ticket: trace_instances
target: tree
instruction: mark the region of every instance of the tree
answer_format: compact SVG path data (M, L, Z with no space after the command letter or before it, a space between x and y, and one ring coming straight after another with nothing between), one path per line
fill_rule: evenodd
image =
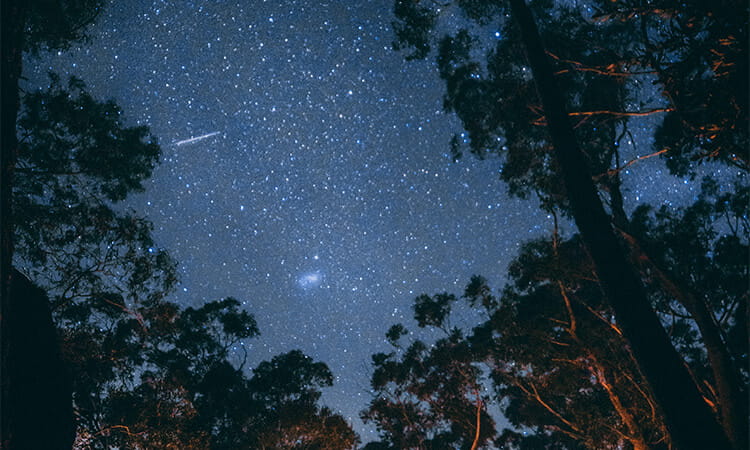
M14 231L17 250L16 262L55 295L56 313L63 317L65 308L76 302L85 301L106 292L126 297L130 306L136 302L153 301L169 292L176 281L175 265L165 250L157 249L150 234L153 225L131 211L122 212L114 206L132 192L143 190L142 182L150 176L162 151L146 127L127 127L123 125L122 112L113 101L99 102L88 94L82 81L72 77L64 87L58 77L50 73L50 84L47 89L24 94L18 122L20 139L15 173L14 204L16 223Z
M484 65L476 61L477 42L465 29L440 41L437 64L446 83L446 107L459 115L469 135L472 151L481 154L496 151L506 152L502 176L510 182L511 193L524 194L530 185L540 195L544 207L561 206L574 217L596 262L599 274L635 351L653 384L661 378L683 383L679 391L686 389L695 395L684 397L672 386L655 387L661 403L677 402L667 410L678 415L687 410L680 403L688 397L696 409L682 418L689 422L700 416L698 423L711 423L711 418L677 359L648 304L635 276L630 276L625 290L620 274L633 273L617 243L585 167L589 164L600 188L610 193L610 206L616 223L625 218L617 175L621 169L617 144L627 132L625 121L628 117L674 111L680 104L640 111L625 109L642 90L633 86L664 69L648 59L637 41L652 35L641 27L637 38L630 34L631 40L612 37L634 27L614 20L596 24L586 20L579 12L561 7L546 15L549 5L535 2L546 41L552 45L548 52L554 59L559 81L568 95L564 98L560 96L536 31L536 26L524 2L510 2L514 20L502 22L505 10L500 4L492 2L457 2L462 14L484 27L499 17L502 37ZM425 56L429 53L430 28L434 25L436 16L450 10L446 3L432 10L416 3L396 2L396 14L402 20L395 27L399 41L396 46L417 48L416 56ZM699 33L704 37L709 32L708 44L697 51L680 49L679 57L698 54L702 61L710 61L705 52L720 42L735 42L724 32L731 28L746 36L746 23L731 21L729 27L715 26L711 18ZM744 60L733 67L733 61L744 53L743 44L736 44L723 58L723 71L715 77L742 77L746 72ZM745 122L725 133L734 142L748 142ZM663 28L672 36L681 34L680 25L701 16L691 16L673 24L667 20ZM732 103L735 118L746 121L747 113L743 98ZM689 80L702 71L700 65L693 65L692 71L672 71L671 76ZM649 42L650 48L666 49L680 40L676 38ZM725 428L736 442L742 442L743 433L735 430L725 421ZM639 340L646 335L644 329L651 330L650 342L661 342L659 350ZM669 420L676 432L690 433L692 427ZM578 120L575 132L567 123L566 106L574 110L569 116ZM523 48L534 73L533 81L520 53ZM714 11L717 18L734 10L723 5ZM548 136L528 125L547 124ZM637 331L634 325L647 317L650 325ZM666 94L668 99L684 96L686 92L677 90ZM632 18L638 11L630 15L618 3L620 17ZM716 157L719 153L692 152L702 158ZM583 154L578 149L578 140L588 143ZM725 85L721 82L703 86L710 90ZM722 396L723 404L732 405L732 396ZM535 111L541 111L540 99L546 115L534 117ZM697 445L691 437L683 440L684 445ZM696 131L684 125L679 131L688 133ZM637 314L627 317L635 305L639 305ZM735 163L734 149L725 154ZM670 366L672 375L664 377L662 372ZM555 150L556 158L549 158L550 146ZM532 81L541 95L533 95ZM460 142L454 139L454 149L460 149ZM678 158L677 152L670 152L669 158ZM668 360L655 355L672 355ZM560 176L566 183L553 181ZM559 190L564 184L567 194Z
M333 385L333 375L324 363L317 363L297 349L260 363L254 370L252 377L248 383L255 410L248 423L248 430L250 437L247 448L276 449L350 449L355 447L358 442L357 436L343 418L326 407L316 405L321 395L320 388Z
M664 153L669 168L675 173L684 174L693 171L695 160L717 160L747 172L749 168L747 151L748 131L747 117L748 111L748 6L743 2L726 1L710 3L681 3L668 0L662 0L644 5L638 2L597 2L595 19L600 22L620 22L636 48L640 59L653 70L671 105L655 135L656 147L668 150Z
M53 318L62 333L64 358L73 368L76 408L82 421L107 392L109 383L132 374L143 360L140 347L149 332L147 318L162 307L161 303L176 282L175 264L166 251L156 248L151 236L152 224L130 212L121 212L115 205L131 192L139 190L158 160L160 149L145 127L125 127L120 110L113 102L99 102L86 93L83 82L72 78L64 87L58 77L51 75L48 89L24 94L17 123L19 136L13 193L14 219L15 263L50 294Z
M386 335L396 351L387 354L381 353L372 356L374 368L371 384L375 396L369 406L362 414L363 419L376 425L380 433L379 448L398 449L443 449L448 448L473 449L486 447L495 432L495 423L487 411L488 396L483 395L481 369L475 365L476 360L465 338L459 330L444 330L445 336L430 346L421 341L414 341L405 349L398 340L408 332L402 325L394 325ZM456 297L438 294L435 300L421 295L415 302L415 318L425 318L429 316L430 320L420 321L420 326L442 326L446 317L442 315L423 314L427 308L432 312L445 309Z
M104 386L109 378L134 365L96 352L113 345L120 352L134 344L100 336L103 326L125 335L142 324L136 304L155 304L170 291L176 280L174 263L166 252L155 247L151 237L152 224L130 212L120 212L114 205L130 193L142 189L142 181L149 177L160 155L160 149L146 127L128 127L123 124L122 112L112 101L100 102L86 93L84 83L74 78L65 83L51 73L49 88L19 95L18 78L21 72L21 53L64 48L74 42L86 39L85 28L98 16L100 1L9 3L3 9L3 51L3 206L3 290L11 261L36 283L50 294L55 323L63 329L65 361L76 368L75 379L92 381L88 388ZM19 328L3 326L3 354L20 354L11 347L23 344L8 332ZM15 382L5 360L2 398L8 398ZM50 307L36 312L25 309L29 317L14 316L19 325L39 315L50 313ZM27 360L16 358L12 364L32 367L40 354L28 352ZM102 392L83 389L76 392L79 405L90 394L98 397ZM13 296L3 294L3 310L15 311ZM20 423L3 420L3 436L12 439L16 432L5 425ZM44 336L55 337L54 329ZM2 412L6 418L11 405ZM76 388L86 385L78 381Z
M209 302L198 308L181 309L169 302L161 302L158 307L142 308L144 327L134 324L128 328L121 319L99 342L90 342L90 333L79 334L88 345L95 345L103 355L115 355L121 365L113 369L88 357L79 358L87 378L76 380L77 390L86 401L77 402L79 418L78 446L86 448L126 447L131 448L203 448L226 449L284 448L295 449L352 449L359 439L347 422L339 415L319 404L320 388L332 385L332 376L326 364L313 361L298 350L274 357L248 372L245 366L249 339L258 336L257 324L236 299L229 298L219 301Z
M76 448L256 448L260 445L289 448L352 448L359 439L344 418L318 403L321 387L333 383L329 368L295 351L277 358L285 367L271 368L266 382L257 381L269 363L261 364L252 380L247 377L245 341L259 334L255 320L233 297L186 310L166 300L176 281L175 261L152 241L150 222L116 205L131 193L140 190L160 157L161 149L146 127L127 127L121 109L112 101L99 101L87 93L85 83L75 78L65 81L51 73L48 87L17 96L22 52L66 47L73 40L85 38L81 31L97 14L85 15L99 2L34 2L24 5L9 2L12 14L4 7L3 45L20 45L16 56L2 55L18 73L3 74L15 89L13 97L3 97L3 130L12 129L13 141L3 139L3 189L13 193L3 197L3 262L10 267L11 252L16 250L12 261L50 294L53 317L63 344L57 347L47 299L38 288L16 287L19 282L30 284L19 272L14 277L12 296L3 295L3 316L3 334L3 398L14 400L11 408L3 401L3 447L71 448L73 409L76 417ZM29 435L31 429L47 429L36 425L34 407L49 412L48 434ZM270 382L288 372L298 375L277 392L280 398L269 398ZM32 343L21 340L41 324L38 335L49 339L32 352L23 351ZM35 399L34 392L49 397L44 409ZM49 373L66 373L70 367L72 382ZM298 392L306 392L305 400L293 398ZM297 414L278 415L281 408Z
M18 147L16 122L19 110L19 81L22 71L22 54L29 51L36 52L42 49L63 49L75 42L87 39L85 30L97 17L101 8L102 0L79 0L70 2L16 1L5 2L2 7L2 102L0 112L1 119L0 166L2 173L0 184L0 210L3 218L0 233L0 246L2 253L0 264L1 290L4 308L8 306L13 254L13 227L16 221L13 216L12 204L15 167L18 154ZM2 339L7 343L9 339Z
M395 353L374 355L373 387L378 395L363 416L377 424L383 440L372 448L427 447L434 430L455 428L462 414L446 419L435 400L471 390L483 372L490 378L480 385L493 386L496 396L484 396L483 408L497 407L514 428L501 432L481 425L498 448L671 448L663 416L623 337L579 235L564 240L555 232L551 237L528 242L508 268L509 281L498 297L481 277L473 277L461 298L469 307L482 311L487 319L468 330L448 330L452 308L460 299L451 294L421 295L414 300L414 317L418 325L444 331L451 336L430 346L418 340L406 346L398 340L408 333L402 325L394 325L386 335L396 348ZM688 284L698 297L705 300L725 337L730 358L744 368L738 376L747 383L746 311L742 307L749 279L745 259L750 239L750 225L745 217L747 186L737 186L734 192L719 192L715 183L707 179L695 203L682 209L662 208L655 212L645 205L633 213L633 227L659 264L670 268L672 278ZM668 329L672 344L681 352L706 401L715 406L720 403L705 344L699 339L694 321L651 266L644 266L641 273L659 316ZM426 374L438 373L447 378L453 366L474 372L449 389ZM466 417L472 412L472 404L466 403L457 408Z
M45 1L7 1L2 6L2 102L0 113L2 117L2 137L0 157L2 179L0 191L1 209L3 217L1 234L2 262L0 269L2 276L2 294L7 294L10 279L13 250L12 227L15 222L12 215L12 194L13 178L17 155L17 146L16 121L19 109L19 80L22 72L23 52L37 52L42 49L65 49L73 43L87 39L86 29L97 17L102 7L103 0L80 0L67 2ZM1 295L7 299L8 295Z
M652 296L665 312L684 311L692 319L700 333L712 375L704 377L713 383L721 419L725 429L740 445L744 445L743 433L747 430L748 401L747 392L747 339L736 341L736 336L746 336L747 322L747 303L746 290L747 270L745 262L748 251L748 233L747 212L748 186L742 182L735 183L733 192L720 192L716 181L706 178L702 182L701 192L694 204L682 211L675 212L663 207L654 214L648 206L643 205L634 212L630 229L637 238L625 234L636 246L635 256L641 269L652 286Z
M4 432L13 431L3 436L2 448L36 448L59 449L71 448L75 434L71 397L71 375L68 368L63 362L62 354L51 318L46 294L17 271L12 277L11 294L20 301L14 302L4 312L7 326L13 328L7 332L16 339L16 345L9 346L10 354L4 355L7 359L5 378L14 381L13 388L3 400L3 420ZM31 353L35 358L28 358Z
M49 314L42 301L33 303L38 309L32 311L13 304L23 300L13 297L12 286L16 283L24 284L25 280L12 280L17 273L12 270L13 251L13 227L16 222L12 212L13 182L18 147L16 122L19 106L19 80L22 70L22 52L44 48L61 48L85 37L85 27L97 17L101 0L83 0L74 2L10 1L2 3L0 30L0 52L2 60L0 67L0 286L0 344L2 383L0 395L3 399L22 399L26 393L18 391L23 384L17 384L16 372L10 368L10 355L19 356L12 362L29 370L37 365L33 359L40 355L19 353L15 346L20 343L21 336L15 334L19 328L6 322L12 315L20 311L28 313L30 317L15 317L15 321L36 321L39 325L49 326L50 322L39 318ZM16 409L16 405L3 401L0 438L4 444L12 445L19 434L30 428L31 424L9 419L10 410ZM70 421L69 407L59 403L54 404L61 409L53 410L61 424ZM54 340L55 333L52 328L40 334ZM55 348L54 342L48 342L46 348Z
M467 287L464 297L473 305L483 304L498 305L486 309L489 320L475 328L470 340L483 361L487 361L498 395L505 400L504 416L516 427L536 430L536 437L518 436L508 430L499 438L504 446L546 436L571 448L626 448L643 449L656 447L666 439L666 432L662 418L616 323L612 323L612 312L593 273L593 265L578 236L561 243L555 237L526 243L508 270L512 281L503 290L501 299L495 302L486 281L476 276Z
M598 196L584 157L569 121L563 99L558 90L531 14L523 0L511 0L512 9L517 18L549 125L549 130L575 220L592 259L600 281L615 312L616 318L663 412L672 439L680 448L705 448L709 446L729 448L727 438L704 402L653 311L641 283L619 244Z

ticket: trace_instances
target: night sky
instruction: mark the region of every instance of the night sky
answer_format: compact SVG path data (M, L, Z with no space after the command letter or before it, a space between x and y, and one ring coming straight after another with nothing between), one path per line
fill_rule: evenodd
M251 342L251 365L294 348L328 364L336 377L335 386L325 392L324 402L347 417L362 432L358 414L369 401L370 354L390 348L383 337L390 325L401 321L414 331L410 305L417 294L447 291L460 294L472 274L483 274L496 289L502 287L506 267L523 241L551 231L552 222L535 202L508 198L498 176L500 161L467 157L454 164L449 154L449 138L462 130L456 118L442 112L442 84L431 61L406 62L403 55L392 50L392 1L241 1L173 2L134 0L110 4L91 31L91 43L25 61L25 74L33 83L45 83L47 70L82 77L95 97L115 100L124 110L127 125L147 124L162 146L163 159L143 193L131 197L126 204L153 221L158 245L169 250L179 262L181 282L172 299L188 306L233 295L257 318L262 335ZM656 158L643 162L625 180L628 206L644 200L655 204L692 197L693 183L665 176ZM630 156L650 153L648 141L654 118L633 127L639 146L629 147Z

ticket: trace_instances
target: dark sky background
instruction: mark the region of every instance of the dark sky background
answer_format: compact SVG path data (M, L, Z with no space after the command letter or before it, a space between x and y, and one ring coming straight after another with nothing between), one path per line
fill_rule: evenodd
M401 321L414 331L410 305L417 294L443 292L461 293L471 274L483 274L497 289L503 285L505 268L523 241L550 231L553 223L533 202L508 198L498 176L499 160L467 157L454 164L449 155L449 137L462 129L455 118L442 112L443 86L431 61L408 62L392 48L392 1L178 1L130 0L109 4L91 33L92 43L26 60L25 74L32 84L43 84L47 70L82 77L97 98L113 98L125 111L126 123L148 125L163 147L163 160L144 192L126 203L155 222L155 240L179 260L181 283L172 299L186 306L233 295L257 316L262 335L250 343L250 366L295 347L328 364L336 377L335 386L325 392L324 402L345 415L363 433L358 414L369 401L370 354L389 350L384 335L390 325ZM692 197L693 183L665 176L654 158L643 162L625 179L629 205L645 201L656 204ZM649 153L648 138L654 118L633 127L639 145L623 151L633 156ZM487 27L488 39L495 37L492 27ZM462 314L470 322L471 311Z

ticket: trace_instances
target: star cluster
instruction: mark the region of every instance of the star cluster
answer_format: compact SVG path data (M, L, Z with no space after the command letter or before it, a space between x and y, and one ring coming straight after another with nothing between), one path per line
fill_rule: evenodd
M91 33L92 43L25 61L29 79L42 84L47 70L81 77L97 97L116 99L130 123L148 125L163 147L163 160L143 193L132 197L127 204L154 221L157 244L171 251L180 264L181 282L174 300L188 306L233 295L258 319L262 335L251 343L253 363L296 348L329 365L337 379L323 399L363 430L357 413L367 405L370 354L389 349L383 336L390 325L401 321L411 327L411 303L415 295L446 291L460 293L472 274L481 274L500 288L505 268L522 241L549 231L553 223L533 202L508 198L498 176L499 161L466 158L455 164L447 153L450 137L461 130L454 118L442 112L442 85L430 61L407 62L391 48L391 1L364 2L338 1L177 2L137 0L109 4Z

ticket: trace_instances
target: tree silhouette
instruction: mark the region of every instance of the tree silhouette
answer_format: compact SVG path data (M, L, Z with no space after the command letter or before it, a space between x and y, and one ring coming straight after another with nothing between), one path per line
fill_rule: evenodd
M249 420L250 448L309 449L347 449L354 448L358 441L357 436L342 417L317 404L321 394L320 388L333 385L333 375L324 363L315 363L299 350L294 350L261 363L254 370L248 385L256 409Z
M50 315L48 299L44 291L34 285L18 271L12 275L11 294L16 301L11 303L9 308L4 311L5 326L12 328L6 332L15 339L14 345L8 347L9 354L4 355L7 362L3 375L4 380L13 380L12 388L3 399L3 439L2 448L32 449L36 448L55 449L70 449L75 435L71 396L71 373L64 363L58 337Z
M327 366L308 357L298 350L274 357L248 372L245 365L250 339L259 335L253 316L240 309L240 302L232 298L210 302L198 308L181 309L165 301L157 308L144 308L145 329L135 324L128 328L109 331L109 337L94 343L103 354L115 354L123 366L109 371L109 376L96 371L97 362L88 357L79 358L89 378L76 381L77 392L88 393L90 401L77 403L79 414L78 445L88 448L198 448L231 449L279 448L298 449L349 449L356 445L358 438L344 418L319 404L320 388L331 385L333 377ZM136 345L124 346L128 341Z
M17 123L19 139L14 170L16 179L13 188L15 264L50 294L53 318L62 331L63 354L73 370L77 415L82 419L107 390L107 385L137 369L143 359L140 346L149 327L147 319L176 283L175 264L166 252L156 248L150 234L153 225L131 212L119 212L114 205L133 191L142 189L141 182L149 176L161 151L144 127L124 127L119 108L112 102L99 102L85 92L85 84L72 78L64 88L57 76L50 75L50 88L23 95ZM28 359L39 357L29 352Z
M656 142L674 138L676 132L697 137L674 141L672 146L655 152L668 158L669 167L679 174L688 159L717 159L747 169L732 142L747 144L746 99L736 98L723 79L746 79L746 46L735 37L748 35L746 20L731 18L725 27L720 17L735 14L728 3L713 7L707 20L693 9L665 2L664 8L643 11L631 3L600 7L616 13L595 15L568 7L534 2L543 38L549 47L542 47L537 26L524 2L511 1L509 6L493 2L456 2L461 14L479 25L439 40L437 59L441 76L446 82L446 108L457 113L468 133L467 145L478 154L503 153L503 178L509 182L510 192L521 196L536 191L546 209L560 207L576 220L619 321L667 416L672 432L687 436L674 438L685 446L715 445L722 439L720 431L695 433L698 425L710 426L713 420L652 313L634 271L617 242L595 189L608 193L612 219L623 231L627 226L618 174L623 167L617 146L627 131L627 118L662 113L673 113L668 120L689 115L688 97L694 95L682 87L696 85L697 73L712 81L701 84L708 97L728 100L719 116L724 128L710 139L721 139L721 147L706 153L694 144L705 138L706 130L717 130L710 114L693 114L691 119L661 128ZM450 17L450 3L424 6L418 2L396 2L398 47L415 47L414 56L424 57L430 52L431 31L440 15ZM743 448L746 425L730 423L742 414L724 413L723 426L738 448ZM742 392L720 354L711 358L715 373L737 392ZM497 45L484 44L469 31L486 30L488 23L499 26ZM642 84L655 78L665 87L663 98L644 99ZM691 308L705 336L717 335L709 320L698 320L701 308ZM722 408L742 412L727 388L722 395ZM459 155L462 141L455 137L451 145ZM485 62L478 56L490 46ZM699 37L706 45L690 46ZM575 120L575 131L568 121Z
M24 51L36 51L42 48L63 48L78 40L85 39L85 29L98 15L101 0L83 0L66 2L28 1L9 1L2 4L0 23L0 114L0 337L0 372L3 376L0 397L13 401L3 401L0 431L0 440L4 446L14 447L21 444L32 424L21 421L32 419L28 416L19 416L10 421L10 415L24 408L18 402L29 396L34 396L33 392L21 391L22 386L28 388L17 375L40 367L34 359L39 358L40 354L19 352L23 345L22 336L18 334L20 323L8 324L9 318L23 311L24 315L13 317L16 322L34 322L40 326L51 327L51 321L46 319L49 313L44 300L31 302L37 308L33 310L13 304L30 300L14 297L12 286L27 283L25 279L13 280L19 274L12 269L14 246L13 227L16 222L13 212L13 183L18 147L16 122L19 110L19 80L22 70L22 59ZM54 402L50 404L50 413L63 425L71 420L69 408L64 403ZM54 329L50 328L45 331L40 330L40 335L51 340L55 337ZM40 382L50 384L38 386L43 392L55 383L43 377ZM49 349L55 347L54 340L41 345ZM25 297L28 290L17 291ZM64 373L65 369L61 365L57 371ZM56 389L65 388L57 384ZM16 366L11 370L11 363Z
M176 280L174 263L166 252L156 248L150 234L153 225L131 212L121 212L113 206L131 193L143 189L142 182L149 177L162 152L146 127L127 127L123 125L122 112L113 101L99 102L85 92L85 83L72 77L64 87L56 75L50 74L50 84L47 89L24 94L18 122L20 139L15 174L14 201L17 263L54 294L56 313L62 316L69 305L109 292L125 297L130 304L141 301L153 301L169 292Z
M514 428L498 433L490 422L481 426L492 443L499 448L678 448L667 433L664 417L631 352L598 279L591 259L578 235L565 240L556 234L526 243L508 269L509 282L497 296L482 277L473 277L461 298L449 294L421 295L414 300L414 318L419 326L442 330L448 337L429 346L423 342L402 343L408 333L402 325L394 325L386 335L395 347L394 353L374 355L373 387L377 395L362 416L378 425L382 440L371 448L430 448L432 436L457 425L476 410L470 402L458 403L450 420L443 413L438 400L492 384L495 395L484 395L482 408L498 408ZM737 186L734 192L720 192L716 183L706 179L695 204L679 209L664 207L657 211L643 205L633 215L633 230L659 265L670 268L670 278L684 283L708 306L721 331L729 357L736 365L741 384L747 384L746 286L749 281L746 262L750 230L746 215L747 186ZM644 261L640 271L660 318L701 389L701 395L719 412L720 400L713 371L693 319L650 263ZM448 328L453 308L459 300L484 313L485 320L468 330ZM432 373L448 379L453 366L470 375L448 390ZM437 448L468 448L466 441L453 440Z
M397 351L387 354L383 353L372 355L374 370L371 383L375 397L362 415L364 421L374 423L380 433L381 441L367 448L381 448L398 449L407 448L430 449L461 448L479 448L486 445L495 433L495 423L487 411L488 396L484 394L480 380L481 370L474 364L477 360L465 338L459 330L444 330L445 336L429 347L423 341L416 341L405 347L398 341L407 331L400 325L395 325L389 330L388 339ZM448 313L450 308L448 301L456 301L455 297L438 294L434 299L424 295L415 300L415 318L424 317L427 304L438 305L434 308L430 307L428 314L439 310ZM440 314L426 321L420 321L420 326L442 327L447 316Z

